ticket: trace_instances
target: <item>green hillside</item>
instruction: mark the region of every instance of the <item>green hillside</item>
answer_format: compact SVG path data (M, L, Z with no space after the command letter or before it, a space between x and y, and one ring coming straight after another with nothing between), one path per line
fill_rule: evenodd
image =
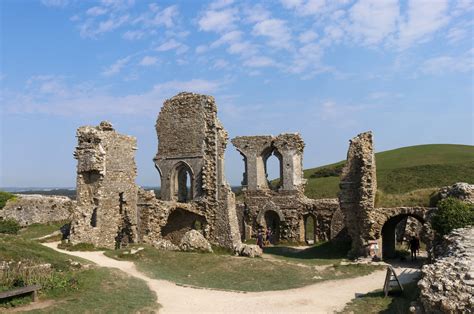
M376 157L378 188L377 202L379 206L420 205L428 205L430 194L440 187L452 184L456 182L465 182L474 183L474 146L464 145L437 144L406 147L377 153ZM339 177L344 161L338 163L305 170L304 175L308 181L305 194L311 198L336 198L339 191Z

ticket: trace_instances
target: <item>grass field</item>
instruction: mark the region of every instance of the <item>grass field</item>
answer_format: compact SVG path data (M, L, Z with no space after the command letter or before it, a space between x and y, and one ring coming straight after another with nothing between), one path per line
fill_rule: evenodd
M385 298L383 291L379 290L366 294L355 299L348 303L341 313L365 314L369 313L400 314L409 313L409 309L411 302L417 300L419 293L419 289L417 286L417 282L413 282L408 284L404 284L404 292L396 291Z
M377 177L379 193L377 206L394 206L394 204L429 206L429 196L437 188L459 182L474 183L474 146L443 144L434 144L432 145L423 145L401 148L384 152L376 153ZM339 191L339 179L337 170L343 162L338 163L305 170L304 174L308 182L306 188L306 195L311 198L336 198Z
M148 288L144 281L129 277L119 271L90 266L87 261L57 252L42 245L38 242L30 239L43 236L59 229L64 224L58 223L45 225L33 225L23 230L17 235L0 235L0 261L11 263L8 271L0 271L0 291L6 291L14 288L32 284L40 284L44 287L40 291L40 300L52 300L53 304L44 310L31 312L34 313L90 313L99 311L103 313L126 313L139 311L146 313L156 310L156 296ZM0 311L13 307L25 305L31 301L30 296L0 301ZM87 266L78 266L77 262ZM42 265L47 267L38 267Z
M119 251L109 251L105 254L117 259L134 261L139 270L145 273L152 278L168 280L180 284L227 290L252 291L259 291L282 290L300 287L325 280L355 277L368 274L378 268L374 266L362 265L341 265L337 264L343 259L326 259L328 266L322 269L309 264L302 263L298 258L274 259L236 257L229 254L213 254L159 251L149 246L141 246L145 249L133 255L125 254L123 250Z

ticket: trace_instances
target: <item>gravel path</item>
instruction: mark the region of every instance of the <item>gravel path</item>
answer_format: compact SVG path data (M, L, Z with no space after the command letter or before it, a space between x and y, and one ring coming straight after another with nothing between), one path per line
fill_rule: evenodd
M326 281L301 288L280 291L250 292L244 293L192 288L180 286L168 281L152 279L137 270L133 262L121 261L110 258L97 251L91 252L71 252L58 249L57 243L44 243L44 245L60 252L89 260L103 267L117 268L130 275L145 280L151 290L155 292L158 298L158 302L162 307L159 313L188 313L192 312L201 313L331 313L342 310L349 301L358 295L382 288L385 277L385 270L377 271L365 276L356 278ZM402 282L411 281L420 271L413 268L395 268Z

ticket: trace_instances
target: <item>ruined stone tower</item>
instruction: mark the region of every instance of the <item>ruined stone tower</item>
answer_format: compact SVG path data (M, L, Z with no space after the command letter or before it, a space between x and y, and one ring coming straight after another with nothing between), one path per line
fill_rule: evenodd
M214 98L210 96L188 93L180 93L165 102L157 119L156 128L158 139L158 152L153 160L161 178L161 199L165 201L176 202L176 206L186 215L191 207L193 213L202 214L205 218L204 234L210 242L223 246L233 248L240 242L240 237L235 210L235 197L225 179L224 168L224 154L228 137L226 132L217 117L217 109Z
M376 167L373 142L373 136L371 132L362 133L350 140L350 144L347 156L347 160L342 172L341 176L339 200L341 210L345 217L345 224L352 239L352 248L350 254L353 256L362 256L366 255L367 239L372 238L368 234L372 229L372 221L369 214L375 209L375 198L377 189L376 172Z
M77 204L71 225L70 241L74 244L83 242L93 244L98 247L115 248L130 242L136 242L137 206L136 166L134 158L136 147L136 139L130 136L122 135L116 132L110 123L103 121L97 127L86 126L80 127L77 132L78 144L74 156L77 160Z

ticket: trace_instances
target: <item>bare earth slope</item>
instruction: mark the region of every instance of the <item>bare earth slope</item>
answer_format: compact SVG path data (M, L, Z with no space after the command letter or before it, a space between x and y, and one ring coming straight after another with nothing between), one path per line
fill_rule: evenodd
M359 294L364 294L382 287L385 276L385 271L378 271L363 277L348 279L327 281L297 289L279 291L257 292L246 293L201 289L179 286L167 281L152 279L139 272L132 262L120 261L107 257L101 252L71 252L57 249L57 243L44 243L44 245L66 254L77 256L91 261L102 267L108 267L117 268L130 275L146 281L150 289L157 294L158 302L162 307L159 311L163 313L192 312L209 313L213 312L252 313L300 313L304 312L319 313L332 313L343 309L345 304ZM396 269L403 281L410 281L417 273L412 269L400 269Z

